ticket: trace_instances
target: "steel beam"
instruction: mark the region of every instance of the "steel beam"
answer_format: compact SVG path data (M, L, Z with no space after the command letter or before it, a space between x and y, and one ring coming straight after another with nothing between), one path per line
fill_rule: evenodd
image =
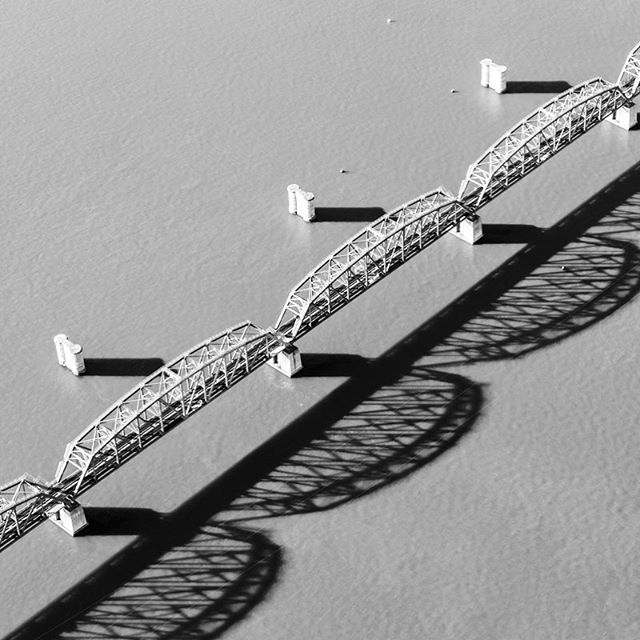
M348 240L303 278L290 293L275 327L291 340L298 339L372 286L382 278L453 228L463 218L473 213L442 187L409 202L383 216Z
M476 211L573 141L621 107L627 105L629 101L619 87L599 78L594 78L561 93L537 109L513 127L495 143L474 163L469 168L460 188L458 199Z

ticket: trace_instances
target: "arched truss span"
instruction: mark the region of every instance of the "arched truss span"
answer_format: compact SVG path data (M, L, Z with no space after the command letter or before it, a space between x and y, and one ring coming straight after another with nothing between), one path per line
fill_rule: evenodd
M630 99L637 95L640 91L640 42L631 51L628 56L617 80L617 84L626 97Z
M620 88L599 78L594 78L574 87L550 100L520 122L495 143L469 168L460 188L459 199L475 211L494 198L616 110L629 102Z
M138 385L91 424L75 439L67 445L63 460L59 463L56 478L56 485L77 495L90 487L160 437L171 427L209 402L264 363L282 347L282 343L272 334L247 321L218 334L199 344L162 367Z
M439 188L405 204L375 221L343 244L307 275L290 293L275 328L290 340L300 337L366 290L392 270L406 261L455 226L460 219L468 216L471 212L443 188Z
M19 478L0 487L0 551L47 518L47 512L55 505L63 502L66 496L56 487L43 482L26 474Z

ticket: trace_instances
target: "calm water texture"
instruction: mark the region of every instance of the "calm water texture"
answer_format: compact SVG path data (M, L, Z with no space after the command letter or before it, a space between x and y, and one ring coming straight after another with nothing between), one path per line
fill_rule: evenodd
M523 638L636 639L640 630L640 506L636 328L640 319L640 171L616 180L640 160L640 134L602 124L484 210L489 228L493 242L472 247L446 237L303 340L308 375L292 381L262 369L84 496L95 518L93 533L72 540L54 526L42 526L1 555L0 633L29 638L52 629L52 638L202 637L224 631L227 638ZM598 76L614 81L628 52L640 38L640 4L630 1L540 2L256 2L4 2L0 13L3 227L0 243L2 445L0 452L3 481L27 472L52 479L67 442L142 377L129 375L74 377L56 365L52 335L65 331L92 358L168 359L246 317L265 327L274 323L292 285L362 224L360 207L391 208L441 184L456 192L468 166L507 129L552 95L553 87ZM318 206L343 208L344 220L308 225L286 213L286 185L294 182L315 193ZM479 60L485 56L507 65L509 80L531 83L521 92L499 96L479 86Z

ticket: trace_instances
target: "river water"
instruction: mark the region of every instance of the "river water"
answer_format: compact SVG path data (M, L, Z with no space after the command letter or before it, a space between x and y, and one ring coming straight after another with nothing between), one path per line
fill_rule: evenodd
M636 329L640 307L634 296L640 284L640 146L638 135L603 123L483 210L488 242L471 247L453 238L444 238L302 340L306 374L291 381L264 367L83 496L94 525L75 540L44 524L1 554L0 634L6 638L189 637L265 638L636 639L639 633L640 507ZM257 2L4 2L0 12L3 222L0 257L4 366L0 372L3 444L0 459L4 481L26 472L51 480L68 441L143 377L143 370L246 318L266 327L274 323L291 287L380 208L387 210L442 184L455 193L469 165L508 128L564 87L598 75L614 82L628 52L640 38L640 4L631 0L521 3L483 2ZM52 336L64 331L111 375L73 376L56 365ZM286 185L294 182L315 193L321 219L311 226L286 212ZM506 65L515 91L500 96L479 86L479 60L486 56Z

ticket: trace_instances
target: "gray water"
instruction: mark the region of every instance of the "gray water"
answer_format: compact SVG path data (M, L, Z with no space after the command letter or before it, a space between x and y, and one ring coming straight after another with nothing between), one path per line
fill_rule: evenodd
M637 171L594 203L587 202L640 160L639 137L603 123L484 210L484 223L522 225L519 237L473 247L446 237L304 339L309 375L290 381L264 368L195 416L84 496L98 523L90 534L71 540L54 526L42 526L1 554L0 633L29 638L55 627L54 637L198 637L225 630L228 638L637 638L639 500L635 334L640 312L636 299L640 180ZM360 226L357 207L393 207L441 184L455 192L467 168L506 129L553 95L542 85L500 96L479 87L479 60L488 56L508 66L508 80L575 84L598 74L614 82L629 50L640 38L640 4L629 2L383 2L213 2L4 2L0 13L3 133L0 172L3 186L2 287L2 475L7 481L25 472L51 479L67 443L142 376L73 376L56 366L52 335L65 331L92 358L167 359L246 317L265 327L274 322L292 285ZM345 220L308 225L286 213L286 185L294 182L315 193L318 206L348 208ZM499 270L498 285L482 279L536 238L531 257ZM453 310L448 305L480 281L484 287ZM565 231L552 230L541 245L534 228L551 228L565 218ZM286 436L235 465L285 428Z

